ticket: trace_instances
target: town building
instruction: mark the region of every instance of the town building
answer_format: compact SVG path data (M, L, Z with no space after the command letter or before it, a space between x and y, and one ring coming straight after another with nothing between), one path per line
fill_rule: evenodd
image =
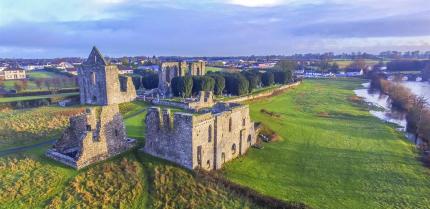
M0 80L11 80L26 79L26 72L24 69L18 68L7 68L1 71L0 72Z

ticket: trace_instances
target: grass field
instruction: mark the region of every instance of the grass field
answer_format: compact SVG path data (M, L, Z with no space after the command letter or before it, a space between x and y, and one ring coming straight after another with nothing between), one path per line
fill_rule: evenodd
M70 79L70 78L64 75L56 73L45 71L30 71L32 72L27 72L28 84L28 88L24 91L31 91L48 90L48 89L43 82L41 88L38 88L34 80L39 79L49 79L58 78L63 83L62 87L65 88L76 88L76 84L72 82L66 81L68 82L64 83L63 79ZM8 81L4 81L4 89L7 90L11 90L15 89L14 85L16 84L14 83L20 81L18 80L6 80ZM54 84L51 84L51 88L53 88Z
M206 66L206 72L216 72L223 71L223 68L216 67Z
M352 103L347 99L354 94L352 90L360 86L361 81L306 80L301 86L282 95L250 104L252 120L261 121L267 126L274 130L282 137L281 141L265 144L262 150L251 150L244 158L228 163L223 171L224 175L233 181L252 188L267 195L286 200L299 201L316 208L430 208L430 172L418 160L414 149L394 127L384 123L369 114L367 108ZM274 118L260 112L262 108L280 114L281 118Z
M49 107L42 107L30 109L15 110L0 112L0 150L2 150L14 147L30 145L59 137L64 129L69 123L69 117L83 112L83 109L78 107L66 108L51 106Z
M55 94L47 95L31 96L13 97L1 97L0 99L0 103L13 102L18 101L22 101L40 99L46 99L56 97L64 97L78 95L80 94L77 92L72 92L74 93L69 93Z

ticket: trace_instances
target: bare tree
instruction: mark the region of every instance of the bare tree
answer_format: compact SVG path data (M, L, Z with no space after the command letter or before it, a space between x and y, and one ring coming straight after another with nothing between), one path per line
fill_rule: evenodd
M36 85L39 89L39 90L43 89L41 88L42 86L43 80L41 79L37 79L34 81Z
M46 79L44 80L45 86L49 89L47 90L52 90L50 89L51 85L51 80L50 79Z
M14 87L17 92L21 92L23 88L22 82L21 81L17 81L14 83Z

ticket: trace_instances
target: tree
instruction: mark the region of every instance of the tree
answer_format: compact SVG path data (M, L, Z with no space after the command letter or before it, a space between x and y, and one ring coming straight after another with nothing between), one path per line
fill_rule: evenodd
M41 89L43 81L42 79L41 79L37 79L34 81L37 87L37 89L38 87L40 91L42 88Z
M183 96L184 92L184 88L185 86L184 82L183 77L173 77L171 81L171 87L170 85L173 95L178 97L179 96Z
M22 79L22 89L25 90L28 88L28 82L25 78L23 81Z
M143 76L142 77L142 84L145 89L153 89L158 87L158 75L154 73L150 74L147 75Z
M430 79L430 63L428 63L425 68L421 71L422 75L420 76L422 76L422 80L425 81L429 81Z
M14 87L17 92L23 91L21 90L23 89L22 82L21 81L17 81L14 83Z
M248 93L249 89L249 83L247 79L241 74L237 73L224 73L226 74L222 74L225 79L226 83L226 88L227 93L235 95L243 95Z
M142 84L142 76L133 76L132 79L133 84L134 84L136 90L140 88Z
M428 103L425 97L419 96L421 97L415 97L413 98L411 107L407 113L406 115L407 127L407 131L413 133L415 133L415 144L417 143L418 133L420 122L422 118L423 111Z
M49 79L45 79L44 81L45 85L48 89L48 90L52 90L50 89L51 85L51 82L53 82Z
M5 85L3 80L0 80L0 88L4 88Z
M295 61L287 60L283 60L279 61L275 66L276 71L277 70L290 71L292 72L296 70L297 66L297 63Z
M269 71L265 72L262 76L262 82L263 86L270 86L274 84L274 74L272 72Z
M366 61L363 59L357 59L353 61L349 66L350 69L365 70L365 69L367 66Z
M222 95L223 92L225 87L225 81L224 77L221 76L217 74L212 74L211 77L215 80L214 93L217 95Z
M193 78L189 76L185 76L187 77L174 77L171 81L171 89L174 96L189 97L191 97L193 86Z
M278 70L274 72L274 79L275 83L280 84L285 84L289 83L293 81L293 78L292 71L288 70Z
M340 68L338 64L335 62L334 62L331 67L331 71L330 69L331 72L336 74L337 73L338 73Z
M209 76L194 76L192 77L193 81L193 93L197 93L200 91L213 91L214 89L215 84L215 80Z
M258 76L258 75L255 74L251 72L249 72L245 71L241 73L245 76L249 83L248 90L250 92L254 91L252 90L256 88L257 88L260 82L260 80Z

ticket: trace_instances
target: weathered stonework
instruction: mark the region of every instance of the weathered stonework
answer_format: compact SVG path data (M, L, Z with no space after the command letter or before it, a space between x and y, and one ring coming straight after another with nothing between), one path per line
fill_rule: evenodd
M220 169L224 163L239 156L244 154L252 145L256 143L256 138L254 128L254 123L250 120L249 109L247 105L218 103L212 108L211 112L203 114L194 114L179 112L172 114L169 109L162 110L157 107L149 108L145 121L146 123L146 141L144 151L150 154L179 164L189 169L200 168L206 170L211 170Z
M49 157L77 169L82 168L99 161L104 160L132 148L135 144L135 140L127 138L122 116L119 112L118 105L109 105L111 106L96 107L88 108L85 113L70 118L70 125L64 132L61 138L46 154Z
M184 61L180 62L165 62L161 63L158 73L159 81L158 88L162 94L169 94L170 92L170 87L171 81L174 77L185 76L191 76L196 75L201 76L205 75L205 62L201 61L194 62L190 63L187 63Z
M196 112L204 108L208 108L212 107L215 103L213 97L213 92L209 91L200 91L197 97L195 98L188 98L181 102L176 101L162 100L151 100L152 104L165 106L174 107L187 110L187 111Z
M133 83L131 77L123 76L119 76L118 66L109 64L104 58L97 48L94 46L88 58L78 70L78 79L80 90L80 99L82 104L105 105L117 104L134 100L136 97L136 91Z

